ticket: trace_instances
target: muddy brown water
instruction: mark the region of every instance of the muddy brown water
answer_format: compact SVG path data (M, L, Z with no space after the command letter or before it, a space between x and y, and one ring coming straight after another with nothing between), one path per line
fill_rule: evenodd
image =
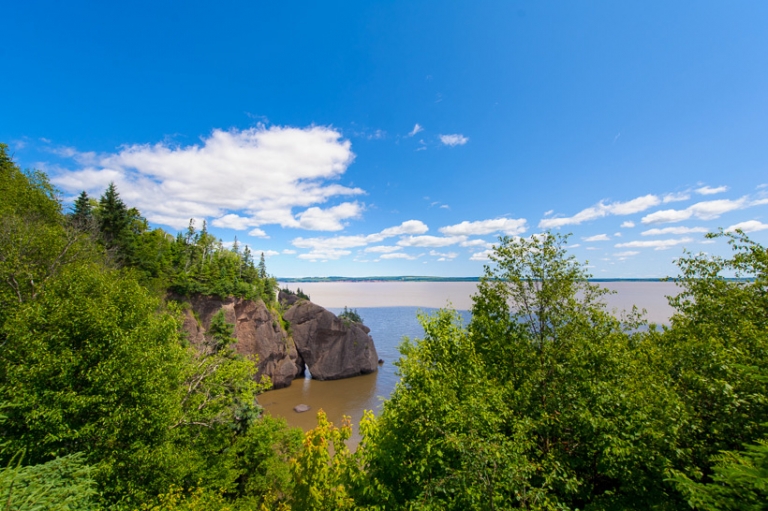
M334 424L340 424L343 415L351 416L355 431L350 445L356 445L359 440L357 427L364 410L372 410L377 414L399 380L394 363L399 357L397 348L403 337L418 338L424 335L417 317L418 312L433 313L438 308L450 305L461 312L465 322L470 320L471 297L476 291L476 282L337 282L288 284L291 289L300 288L311 297L312 301L338 314L344 306L356 308L371 331L378 354L385 362L373 374L333 381L320 381L309 378L295 380L289 387L267 392L259 396L259 401L266 411L274 416L284 417L290 426L299 427L306 431L316 425L316 412L322 408ZM667 322L673 311L664 296L677 294L678 288L671 282L615 282L599 283L616 293L606 296L607 307L617 315L635 305L646 310L648 321L662 324ZM309 412L297 413L292 409L299 404L308 404L311 408Z

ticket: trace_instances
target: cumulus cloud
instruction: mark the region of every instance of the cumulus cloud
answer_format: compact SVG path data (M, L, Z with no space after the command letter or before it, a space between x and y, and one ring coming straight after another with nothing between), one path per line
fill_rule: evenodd
M677 227L657 228L651 229L641 232L641 236L673 235L677 235L697 233L705 233L709 231L707 228L701 227L684 227Z
M593 220L611 215L627 215L640 212L657 205L662 201L656 196L650 194L624 202L620 202L606 203L602 201L594 206L585 209L571 217L544 218L539 223L539 227L545 229L556 228L568 225L578 225L584 222Z
M291 249L284 249L283 248L282 253L288 255L296 254L296 251Z
M382 238L404 235L424 234L429 230L426 224L418 220L408 220L397 226L387 228L378 233L378 236L382 236Z
M722 193L728 190L727 186L712 187L708 186L704 186L694 190L697 194L706 195L711 195L715 194Z
M240 216L236 214L229 214L213 220L212 225L217 227L234 229L235 230L244 230L252 225L252 221L248 218Z
M474 239L472 240L468 240L460 242L460 246L465 247L477 247L481 246L487 248L492 248L494 244L481 239Z
M526 219L498 218L471 222L465 221L458 224L443 227L438 230L447 236L473 236L484 235L499 232L509 235L517 235L527 231Z
M265 257L270 257L280 255L280 253L276 251L272 250L253 250L254 255L255 254L264 254Z
M669 193L664 195L662 199L663 203L675 202L689 200L690 198L690 194L686 192L680 192L676 193Z
M249 235L254 237L269 238L265 231L259 228L255 228L248 232Z
M764 230L768 229L768 224L766 224L756 220L751 220L749 221L741 222L733 225L727 228L725 232L732 232L739 229L746 233L755 232Z
M320 248L314 249L307 253L297 255L298 258L307 260L314 262L321 260L336 260L344 256L351 254L351 251L331 248L324 249Z
M309 208L298 215L299 225L302 228L308 230L331 231L343 230L345 224L341 221L346 219L359 218L363 210L362 206L356 202L346 202L336 206L325 209L314 207Z
M486 261L490 260L490 256L493 254L493 250L489 249L483 251L472 254L472 255L469 260L476 261Z
M615 247L620 248L653 248L656 250L665 250L681 244L693 242L693 238L686 237L686 238L659 240L652 240L634 241L616 244Z
M338 249L361 247L374 243L378 243L388 238L398 236L413 234L420 234L428 231L428 227L423 222L416 220L411 220L401 223L400 225L387 228L377 233L366 235L357 235L309 238L299 237L295 238L291 242L295 247L300 248L321 249L325 248Z
M587 237L582 237L583 240L587 242L605 241L609 241L611 239L605 234L597 234L599 235L595 235Z
M408 254L400 252L396 252L398 253L389 253L383 254L378 258L383 259L399 259L414 260L418 257L412 256Z
M241 229L268 224L278 224L284 227L302 227L302 217L305 228L336 229L343 218L342 209L353 215L348 204L339 209L324 213L318 206L338 197L364 194L362 189L349 187L333 182L342 176L354 158L349 140L343 140L339 132L329 127L315 126L304 128L260 126L245 130L215 130L198 144L179 146L163 143L125 146L113 154L69 153L65 155L81 165L78 170L58 173L51 179L60 188L73 194L83 190L98 196L110 182L115 182L124 201L135 206L152 222L179 228L186 226L190 218L212 218Z
M614 256L622 258L629 257L636 255L637 255L641 252L638 251L624 251L622 252L618 252L613 254Z
M425 129L419 124L417 122L411 132L409 132L408 136L411 137L415 136L418 133L422 132Z
M700 202L692 205L687 208L679 210L670 209L657 211L643 217L641 221L643 224L662 223L670 223L683 221L693 218L704 220L710 220L718 218L721 215L728 212L768 203L768 200L763 199L759 200L749 200L746 196L735 200L725 199L706 201Z
M378 245L379 246L368 247L363 251L370 253L390 253L402 250L402 247L398 246L394 246Z
M429 255L436 257L440 257L442 259L453 259L457 257L458 253L453 252L443 253L433 250L430 250Z
M466 240L466 236L456 236L442 237L426 235L421 236L410 236L402 238L396 243L400 246L407 247L425 247L436 248L454 245Z
M620 227L625 228L633 228L635 227L635 223L631 221L626 221L622 223Z
M460 134L443 134L439 135L440 141L445 145L450 146L454 146L463 145L467 143L469 138L464 136Z

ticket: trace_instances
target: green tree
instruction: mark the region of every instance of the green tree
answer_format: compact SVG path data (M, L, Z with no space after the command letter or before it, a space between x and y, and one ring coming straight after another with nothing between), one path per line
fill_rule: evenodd
M86 192L83 190L75 201L72 208L71 221L76 228L83 231L90 232L94 226L94 219L92 203L90 198Z
M5 323L3 330L7 340L1 352L0 399L10 404L5 410L9 420L0 427L1 435L10 441L8 452L26 451L25 462L33 464L44 463L56 457L81 452L85 453L87 463L93 466L104 497L108 499L127 498L152 488L154 477L162 483L163 458L157 449L168 437L168 427L178 412L179 386L186 358L179 339L177 322L171 315L158 313L159 302L133 279L94 264L75 264L63 269L37 298L22 305Z
M652 362L660 355L642 339L637 318L624 325L607 311L601 298L606 291L588 283L586 270L565 252L565 238L549 233L527 239L501 238L475 296L470 326L465 328L454 313L444 311L432 317L423 317L424 340L404 342L398 367L403 378L384 409L372 439L369 464L373 487L385 487L381 496L394 505L422 509L647 509L679 506L670 495L671 487L665 480L669 452L675 438L676 396L666 388Z
M93 257L93 252L80 235L65 222L55 188L49 182L46 175L40 172L22 172L6 153L7 146L0 144L0 231L0 327L4 320L15 308L37 296L49 280L57 274L61 268L73 261Z
M678 262L682 272L676 281L683 291L669 301L676 309L669 327L662 334L652 338L664 355L660 362L668 383L682 400L685 412L684 419L680 421L675 473L678 480L687 479L705 484L714 482L716 466L724 453L743 451L745 445L754 445L764 440L768 431L768 379L765 374L768 363L768 253L765 248L751 240L742 232L724 234L720 232L709 237L726 239L734 252L730 258L688 254ZM740 278L733 281L725 276Z
M111 182L104 193L99 200L98 215L98 225L102 242L107 250L117 250L125 248L131 220L128 210L118 193L115 184Z

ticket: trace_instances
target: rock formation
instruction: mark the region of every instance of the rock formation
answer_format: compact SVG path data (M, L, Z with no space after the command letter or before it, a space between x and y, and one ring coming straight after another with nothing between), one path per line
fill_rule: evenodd
M326 309L309 301L299 300L283 316L290 323L294 342L299 354L309 370L312 378L322 380L338 379L370 373L376 370L378 365L378 356L367 326L341 319Z
M378 357L367 327L338 318L332 313L314 303L281 293L280 300L284 307L289 307L283 316L290 324L290 334L284 329L278 314L268 309L263 302L230 297L225 299L203 296L181 299L191 306L186 310L183 327L192 345L200 347L205 341L205 334L214 315L220 310L224 310L226 322L234 325L235 349L240 355L258 355L258 370L256 378L267 375L271 378L275 389L288 386L294 378L304 375L306 366L314 379L338 379L373 372L377 367Z
M282 327L279 317L267 308L262 301L253 301L230 297L225 299L203 296L197 296L189 299L191 310L187 310L183 327L191 343L195 346L200 346L204 341L204 336L213 316L220 310L224 310L225 318L228 323L235 325L234 336L237 340L234 346L237 352L245 356L250 355L258 355L258 366L257 379L266 374L272 379L273 389L289 386L293 379L304 373L304 364L300 360L295 346Z

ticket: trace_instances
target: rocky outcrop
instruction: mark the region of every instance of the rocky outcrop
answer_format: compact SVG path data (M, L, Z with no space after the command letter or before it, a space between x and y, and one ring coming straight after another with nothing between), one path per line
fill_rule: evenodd
M280 388L288 386L294 378L304 373L304 364L301 360L294 344L282 327L279 317L267 308L262 301L253 301L234 298L221 299L216 297L198 296L188 300L191 306L186 312L183 328L187 332L190 342L195 346L201 346L205 341L204 336L214 315L220 310L224 310L225 318L228 323L235 325L234 336L237 340L234 346L237 352L245 356L258 355L258 370L256 378L260 379L262 375L268 375L272 380L273 388Z
M299 353L314 379L325 380L339 379L373 372L377 369L378 357L369 328L359 323L355 323L342 319L320 306L308 301L299 300L283 316L290 323L294 342Z
M245 356L258 355L258 370L256 378L266 375L272 379L273 388L287 387L295 377L304 375L307 366L313 378L323 380L338 379L373 372L377 367L378 357L368 328L361 324L339 319L331 312L311 302L281 293L280 297L283 307L289 307L283 316L290 324L290 334L284 329L278 314L268 309L262 301L253 301L230 297L225 299L205 296L177 299L189 303L182 326L192 346L201 347L205 344L205 336L214 315L223 309L227 323L234 324L235 350Z

